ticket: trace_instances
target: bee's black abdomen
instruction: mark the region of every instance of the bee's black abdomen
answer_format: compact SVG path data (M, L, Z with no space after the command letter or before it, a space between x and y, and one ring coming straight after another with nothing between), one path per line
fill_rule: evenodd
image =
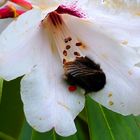
M86 90L86 92L92 92L92 91L96 92L100 90L105 86L106 82L106 78L105 74L100 67L99 64L97 64L93 61L87 57L79 57L74 61L68 62L64 64L65 75L67 79L68 82L73 85L77 85Z

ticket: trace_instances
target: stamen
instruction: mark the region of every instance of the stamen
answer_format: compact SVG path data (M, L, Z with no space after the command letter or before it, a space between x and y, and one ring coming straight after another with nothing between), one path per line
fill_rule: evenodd
M65 63L63 67L64 67L65 75L67 79L67 81L71 84L77 85L86 90L86 92L89 92L96 91L96 92L100 90L105 86L106 82L106 77L104 73L98 64L91 60L87 57L79 57L81 58L76 58L75 61L73 61Z

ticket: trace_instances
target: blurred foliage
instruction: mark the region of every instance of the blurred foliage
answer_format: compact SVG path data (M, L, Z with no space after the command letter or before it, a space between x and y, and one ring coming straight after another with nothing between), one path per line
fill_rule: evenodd
M9 82L4 81L3 84L2 94L0 106L0 129L1 135L6 136L12 137L16 139L19 137L19 134L21 130L23 123L24 116L23 114L22 103L20 99L20 93L19 95L20 87L20 77L19 79ZM8 138L4 139L5 140Z
M85 108L79 115L75 120L75 123L77 128L77 132L76 134L69 137L62 137L56 134L54 130L49 131L51 132L41 133L37 132L30 127L24 118L23 109L22 103L20 97L20 78L10 82L8 82L0 80L0 100L1 98L0 107L0 140L140 140L140 117L138 116L136 117L131 115L126 117L119 114L113 112L107 109L95 102L87 96L86 99L86 106Z

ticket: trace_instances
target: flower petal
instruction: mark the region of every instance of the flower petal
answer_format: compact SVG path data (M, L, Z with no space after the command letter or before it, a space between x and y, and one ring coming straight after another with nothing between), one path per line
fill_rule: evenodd
M48 9L53 7L57 7L56 8L61 5L65 5L66 6L74 4L75 6L75 4L79 5L83 5L89 0L81 0L83 1L79 0L52 0L54 1L50 0L30 0L34 5L38 6L43 9Z
M11 21L12 23L12 19L0 19L0 34L10 23Z
M26 73L32 68L35 63L36 59L37 56L35 54L37 51L36 45L38 36L37 36L39 28L38 28L40 20L40 11L36 10L32 10L22 15L16 20L11 23L0 35L0 74L4 79L9 80L13 79ZM35 38L35 39L33 42L33 38Z
M85 46L81 48L85 54L97 63L99 63L106 75L106 84L104 88L100 91L92 94L91 97L95 100L111 110L115 111L124 115L133 114L140 114L140 108L139 110L140 102L140 85L139 87L140 79L140 68L135 66L136 63L140 60L134 50L125 46L120 46L116 40L111 39L111 37L106 35L100 28L92 23L87 21L83 21L77 18L71 17L72 18L67 18L67 26L68 24L70 28L71 26L71 31L77 35L77 36L84 45Z
M131 10L129 11L134 10L135 11L139 9L140 7L140 1L138 0L132 0L134 1L130 0L116 0L118 1L114 0L104 0L103 2L107 7L116 9L120 9L129 10L127 11Z
M140 1L138 0L132 0L134 1L130 0L116 0L118 1L114 0L88 0L87 3L87 5L92 6L90 7L94 8L92 7L97 8L105 7L109 9L107 10L124 10L128 11L135 10L135 11L139 9L140 5Z
M31 3L35 5L41 7L39 8L47 9L47 8L59 6L64 0L52 0L54 1L50 0L30 0Z
M22 79L21 84L21 92L22 100L24 104L24 110L27 120L32 127L38 131L43 132L48 131L54 128L57 133L62 136L68 136L73 134L77 131L76 130L74 122L74 119L83 108L84 106L84 96L79 93L75 92L71 92L71 94L68 90L68 86L63 80L63 67L59 61L61 59L56 55L58 55L56 51L57 50L52 49L49 44L46 43L40 47L42 47L41 50L40 64L39 64L28 74Z
M92 17L94 24L98 25L101 29L109 35L116 40L118 40L119 44L122 45L133 47L139 47L140 45L140 39L139 41L140 35L140 9L140 1L136 0L133 1L127 0L128 1L122 0L117 1L113 0L108 0L104 1L104 3L100 1L96 6L93 3L92 6L90 4L87 10L90 16Z
M100 26L104 32L108 33L108 35L112 36L112 38L116 39L114 40L118 40L118 42L120 45L132 47L140 47L140 39L139 41L140 35L140 19L138 16L137 18L133 17L125 17L127 18L116 16L112 17L114 16L106 17L104 15L104 18L99 17L99 18L95 20L98 21L94 24L100 25Z
M31 10L22 15L18 18L13 21L1 34L0 37L1 48L0 51L4 52L9 51L12 49L16 49L17 47L22 46L22 44L26 43L26 42L30 36L37 30L33 30L36 26L37 28L41 20L41 11L36 9L32 9L34 10ZM11 34L12 32L12 36Z

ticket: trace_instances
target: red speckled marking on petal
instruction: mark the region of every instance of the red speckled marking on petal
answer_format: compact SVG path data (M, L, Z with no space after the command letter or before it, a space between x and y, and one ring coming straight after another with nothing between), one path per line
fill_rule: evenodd
M81 18L85 18L86 16L81 9L78 9L76 5L71 5L67 6L63 5L61 5L55 10L60 14L67 14L75 16Z

